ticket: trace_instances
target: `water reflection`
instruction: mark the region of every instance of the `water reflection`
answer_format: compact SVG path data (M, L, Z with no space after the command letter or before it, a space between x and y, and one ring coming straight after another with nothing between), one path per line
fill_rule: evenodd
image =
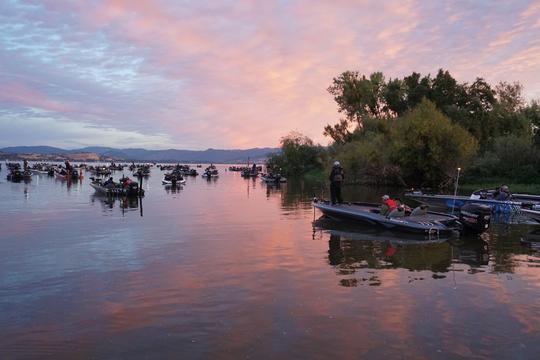
M90 196L91 203L96 203L100 204L102 209L104 213L110 213L116 206L121 210L123 215L127 212L131 212L139 210L140 216L143 216L143 197L126 197L104 196L94 194ZM118 204L118 206L115 205Z
M540 258L537 251L522 245L519 238L533 239L538 235L532 227L495 226L479 238L450 239L412 239L367 227L312 224L319 214L311 208L311 198L319 192L316 185L294 180L277 188L242 179L238 174L221 171L219 182L190 177L177 195L163 187L159 172L144 182L147 195L144 199L98 197L88 183L67 185L45 177L28 185L0 182L0 275L0 352L6 358L256 358L494 358L536 358L538 353ZM377 201L383 189L348 188L348 200ZM139 216L145 203L145 217Z
M394 241L382 235L367 236L365 239L361 233L353 237L346 233L330 231L329 246L329 263L338 267L338 273L343 274L351 274L361 268L378 269L401 268L412 270L429 270L433 272L447 272L452 258L450 247L447 242L439 240L431 240L423 243L417 242ZM377 240L372 239L379 236Z
M540 251L540 227L535 227L533 230L526 234L527 235L522 236L520 240L523 245L531 249L538 251Z
M178 185L166 184L168 185L164 185L164 190L165 188L166 193L175 194L180 193L181 190L183 190L183 186L182 185Z
M489 265L489 243L480 237L475 238L470 238L450 240L449 243L452 247L453 259L460 263L468 265L471 269L471 273L475 272L475 269L479 269L488 265Z
M432 279L439 279L446 278L445 273L457 271L466 271L470 274L488 271L514 272L520 260L506 252L499 253L496 243L487 235L447 239L435 239L394 233L370 227L333 220L323 217L314 221L313 238L329 236L328 243L328 263L335 268L338 275L345 278L340 279L340 285L348 287L366 284L372 286L381 285L382 281L376 276L366 276L364 269L406 269L412 271L430 271ZM456 270L454 264L466 265ZM408 279L410 280L424 280L424 277ZM490 241L495 245L491 252ZM353 275L360 272L359 276Z
M67 179L60 179L56 177L54 179L55 184L62 187L65 187L68 191L69 192L73 190L80 190L80 189L83 185L83 178L81 178L77 180L73 180L69 178Z

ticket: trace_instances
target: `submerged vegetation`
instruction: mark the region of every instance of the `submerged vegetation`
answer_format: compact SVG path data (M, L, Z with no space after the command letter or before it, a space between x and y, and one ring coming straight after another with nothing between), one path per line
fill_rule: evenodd
M535 183L540 173L540 133L536 131L540 125L540 105L538 101L524 102L521 84L501 82L493 86L480 77L472 83L458 83L448 72L440 69L435 77L414 73L401 79L386 79L379 71L368 76L348 71L335 78L328 90L338 105L338 110L343 116L337 124L326 125L323 133L332 139L332 144L325 149L301 134L293 133L282 139L282 152L270 158L268 164L290 175L312 174L326 170L331 159L339 159L347 172L347 182L409 186L446 187L453 183L457 167L463 168L463 180L470 183L488 182L494 179L505 179L511 182L527 184Z

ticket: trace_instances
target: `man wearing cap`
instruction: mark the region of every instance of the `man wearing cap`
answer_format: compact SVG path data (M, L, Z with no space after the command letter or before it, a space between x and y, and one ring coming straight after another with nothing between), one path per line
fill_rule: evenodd
M344 172L341 166L339 161L335 161L332 168L329 178L330 182L330 186L331 200L333 206L337 203L341 204L343 202L341 194L341 187L344 180Z
M503 185L499 188L498 192L494 198L499 201L505 201L509 200L511 196L507 185Z
M392 210L396 209L397 206L394 200L393 200L387 195L383 195L382 198L382 203L380 211L380 214L385 216L389 214Z

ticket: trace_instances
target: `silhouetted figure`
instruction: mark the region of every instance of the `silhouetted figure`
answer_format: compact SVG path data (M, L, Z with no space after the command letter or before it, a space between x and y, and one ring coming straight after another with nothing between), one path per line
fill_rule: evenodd
M329 244L329 249L328 254L329 264L335 266L339 265L344 262L344 255L343 251L341 247L341 237L338 235L332 234L330 235Z
M339 161L335 161L333 166L329 178L330 182L330 188L332 206L339 202L339 204L343 203L341 192L341 188L344 180L344 172Z

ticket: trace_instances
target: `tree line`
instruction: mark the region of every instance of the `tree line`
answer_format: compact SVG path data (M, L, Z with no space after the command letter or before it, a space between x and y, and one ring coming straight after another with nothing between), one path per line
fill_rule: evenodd
M323 133L332 139L332 144L325 148L315 144L308 138L295 132L281 139L282 152L271 157L268 164L290 175L298 175L308 172L325 171L330 160L337 159L342 162L350 182L392 185L445 187L452 183L458 166L463 169L465 178L471 181L483 181L496 177L526 183L535 182L540 174L540 101L526 102L522 94L523 88L519 83L501 82L493 86L479 76L473 83L460 83L447 71L440 69L435 77L414 72L402 78L388 79L379 71L368 76L352 71L347 71L334 78L328 90L334 99L342 116L338 123L326 125Z

